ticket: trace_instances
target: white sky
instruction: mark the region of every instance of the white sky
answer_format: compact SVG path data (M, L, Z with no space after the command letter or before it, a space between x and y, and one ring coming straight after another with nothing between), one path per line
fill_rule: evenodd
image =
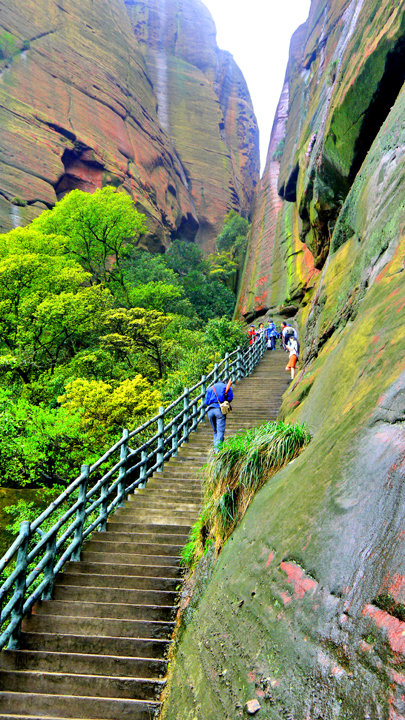
M305 21L309 13L310 0L202 0L209 9L217 26L217 42L219 47L232 53L243 73L249 88L260 131L260 149L262 170L264 166L273 120L283 84L287 63L290 39L297 27Z

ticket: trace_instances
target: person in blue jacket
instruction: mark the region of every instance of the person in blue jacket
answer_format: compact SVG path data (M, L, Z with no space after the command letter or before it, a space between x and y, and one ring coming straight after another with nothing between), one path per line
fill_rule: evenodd
M272 350L276 350L276 341L278 334L276 327L273 321L270 319L267 326L266 331L267 349Z
M214 452L217 452L221 443L223 442L224 438L226 423L226 416L221 412L220 404L226 400L231 402L233 398L233 392L229 381L227 385L223 381L219 381L212 385L208 388L206 396L207 415L214 432L213 442L214 446Z

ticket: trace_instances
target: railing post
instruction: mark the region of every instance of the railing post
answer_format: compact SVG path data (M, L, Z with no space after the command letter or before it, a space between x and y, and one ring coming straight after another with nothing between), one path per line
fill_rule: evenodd
M9 650L18 649L20 637L23 615L24 597L26 590L27 566L28 547L30 536L30 524L27 520L20 523L20 535L22 538L22 543L17 554L16 565L16 569L20 571L18 576L15 582L15 586L13 598L17 601L11 613L10 623L17 623L9 638L8 647Z
M172 432L173 436L172 439L172 456L177 456L178 452L178 428L177 423L173 423L172 428Z
M46 545L46 555L48 555L48 558L46 566L44 570L44 578L47 582L46 586L42 593L41 598L43 600L50 600L52 596L54 580L54 569L56 550L56 544L57 536L56 532L53 532Z
M99 515L101 521L98 527L98 531L101 532L106 530L107 521L108 515L108 479L103 481L104 482L101 488L100 496L101 500Z
M203 421L205 417L205 399L207 390L206 389L206 376L202 374L201 383L201 401L199 417L199 422Z
M188 441L189 433L189 389L185 387L184 391L183 412L184 425L183 428L183 440L187 442Z
M236 367L235 379L237 383L241 379L242 365L242 359L241 346L238 346L237 350Z
M229 378L229 355L228 351L225 355L225 361L224 368L225 376L224 380L226 384L227 383Z
M190 430L193 431L197 428L198 422L198 399L194 398L190 404L191 410L190 416L191 422Z
M86 496L90 473L90 465L83 465L80 470L84 476L79 488L78 500L79 506L76 512L76 518L78 525L75 530L74 539L77 543L77 545L71 557L71 561L79 561L80 559L82 543L83 528L85 520Z
M214 383L218 382L218 363L215 363L214 368L213 384L216 384Z
M141 462L139 476L140 484L139 482L138 488L142 489L144 488L146 484L146 479L147 467L148 455L147 453L144 449L141 453Z
M157 471L161 473L163 469L164 457L164 443L165 445L164 436L164 415L165 411L164 407L159 407L159 415L157 423L158 429L157 452L157 462L158 466Z
M247 359L246 368L246 376L249 376L251 372L252 358L253 346L254 348L253 344L249 346Z
M118 502L116 507L122 507L124 503L126 484L126 478L127 470L126 463L128 455L128 441L129 433L128 429L124 429L122 438L123 442L120 449L120 461L125 463L119 468L119 481L117 487L117 498Z

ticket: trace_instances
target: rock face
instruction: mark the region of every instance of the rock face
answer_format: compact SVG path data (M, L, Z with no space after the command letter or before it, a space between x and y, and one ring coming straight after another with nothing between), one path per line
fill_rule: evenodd
M266 170L256 202L250 253L241 296L240 310L252 317L269 309L294 314L303 350L298 376L285 395L281 416L288 421L306 421L314 436L305 452L264 486L220 555L206 589L181 637L166 707L166 718L172 720L180 707L184 719L243 717L245 703L256 696L261 706L256 718L308 720L384 719L397 720L404 717L405 591L404 531L405 509L405 378L404 347L405 165L404 6L387 0L341 2L313 0L309 20L293 37L288 71L273 130Z
M215 37L215 26L209 12L200 0L125 0L139 46L144 54L149 76L152 80L157 99L157 111L160 123L171 139L181 159L199 221L198 241L209 248L220 227L219 222L231 206L246 215L251 207L259 170L256 123L247 86L239 69L229 54L217 48Z
M161 250L172 238L197 239L206 247L210 247L227 211L232 207L248 215L258 174L257 128L246 84L232 57L216 48L214 21L199 0L133 2L90 0L42 0L38 3L30 0L23 3L0 2L0 115L1 137L0 172L0 230L27 222L68 190L78 187L89 192L108 183L121 186L135 198L138 208L148 215L150 227L148 247Z

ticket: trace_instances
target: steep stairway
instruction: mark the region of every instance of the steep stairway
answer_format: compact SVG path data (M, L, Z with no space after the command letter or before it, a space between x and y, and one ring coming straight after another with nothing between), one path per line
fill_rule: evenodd
M212 430L207 420L191 435L188 443L148 483L145 489L139 490L110 518L105 532L95 533L85 545L80 562L70 562L57 578L53 600L37 603L31 616L23 622L21 650L0 652L0 720L15 718L58 720L64 718L94 720L150 720L158 714L160 707L159 698L165 683L168 650L175 625L178 595L183 579L178 557L199 512L201 492L200 469L206 461L212 446ZM266 354L251 376L241 381L234 389L233 412L228 416L226 436L276 418L289 379L285 371L286 353L278 350Z

